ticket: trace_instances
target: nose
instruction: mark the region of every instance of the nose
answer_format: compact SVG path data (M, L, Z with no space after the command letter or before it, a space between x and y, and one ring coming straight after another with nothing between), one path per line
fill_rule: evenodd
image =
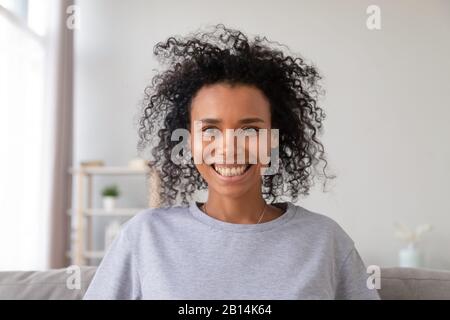
M239 157L245 156L245 139L238 139L235 129L226 129L224 134L222 131L222 143L218 143L219 146L222 146L220 150L217 150L218 156L222 158L224 163L237 163ZM245 157L244 160L245 162Z

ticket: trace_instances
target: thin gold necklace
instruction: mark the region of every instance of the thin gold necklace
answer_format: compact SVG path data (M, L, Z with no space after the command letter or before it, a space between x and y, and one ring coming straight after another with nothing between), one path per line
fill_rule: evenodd
M267 207L267 203L265 201L265 205L263 209L261 215L260 213L260 217L257 223L255 224L259 224L263 217ZM209 215L206 209L206 201L202 206L203 209L205 213Z

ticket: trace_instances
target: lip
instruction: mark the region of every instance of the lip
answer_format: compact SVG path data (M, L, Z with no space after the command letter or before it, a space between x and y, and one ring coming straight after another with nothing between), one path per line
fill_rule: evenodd
M226 183L239 183L246 179L256 167L253 163L248 170L243 174L238 176L234 176L228 177L220 175L212 166L210 166L210 170L212 170L219 180L220 180Z

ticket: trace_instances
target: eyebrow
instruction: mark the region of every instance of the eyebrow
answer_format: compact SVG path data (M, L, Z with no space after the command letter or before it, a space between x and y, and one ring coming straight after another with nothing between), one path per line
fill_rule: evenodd
M246 118L239 120L239 123L244 124L259 122L265 122L265 121L259 118L255 117L256 118ZM211 118L207 118L199 120L205 123L213 124L217 124L223 122L219 119Z

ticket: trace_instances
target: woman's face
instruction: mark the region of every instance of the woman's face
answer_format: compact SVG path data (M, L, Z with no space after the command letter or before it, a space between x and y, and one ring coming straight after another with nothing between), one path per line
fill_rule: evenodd
M263 143L267 152L261 154L270 155L270 134L271 122L269 102L261 90L253 86L245 85L232 86L221 83L202 87L197 93L192 102L191 109L191 121L190 126L192 154L201 157L201 163L194 158L198 170L208 184L209 192L213 191L221 195L229 197L239 197L251 191L261 192L261 158L258 154ZM267 129L267 140L257 133L264 131L260 129ZM201 121L201 125L195 130L195 121ZM240 134L244 139L237 138Z

